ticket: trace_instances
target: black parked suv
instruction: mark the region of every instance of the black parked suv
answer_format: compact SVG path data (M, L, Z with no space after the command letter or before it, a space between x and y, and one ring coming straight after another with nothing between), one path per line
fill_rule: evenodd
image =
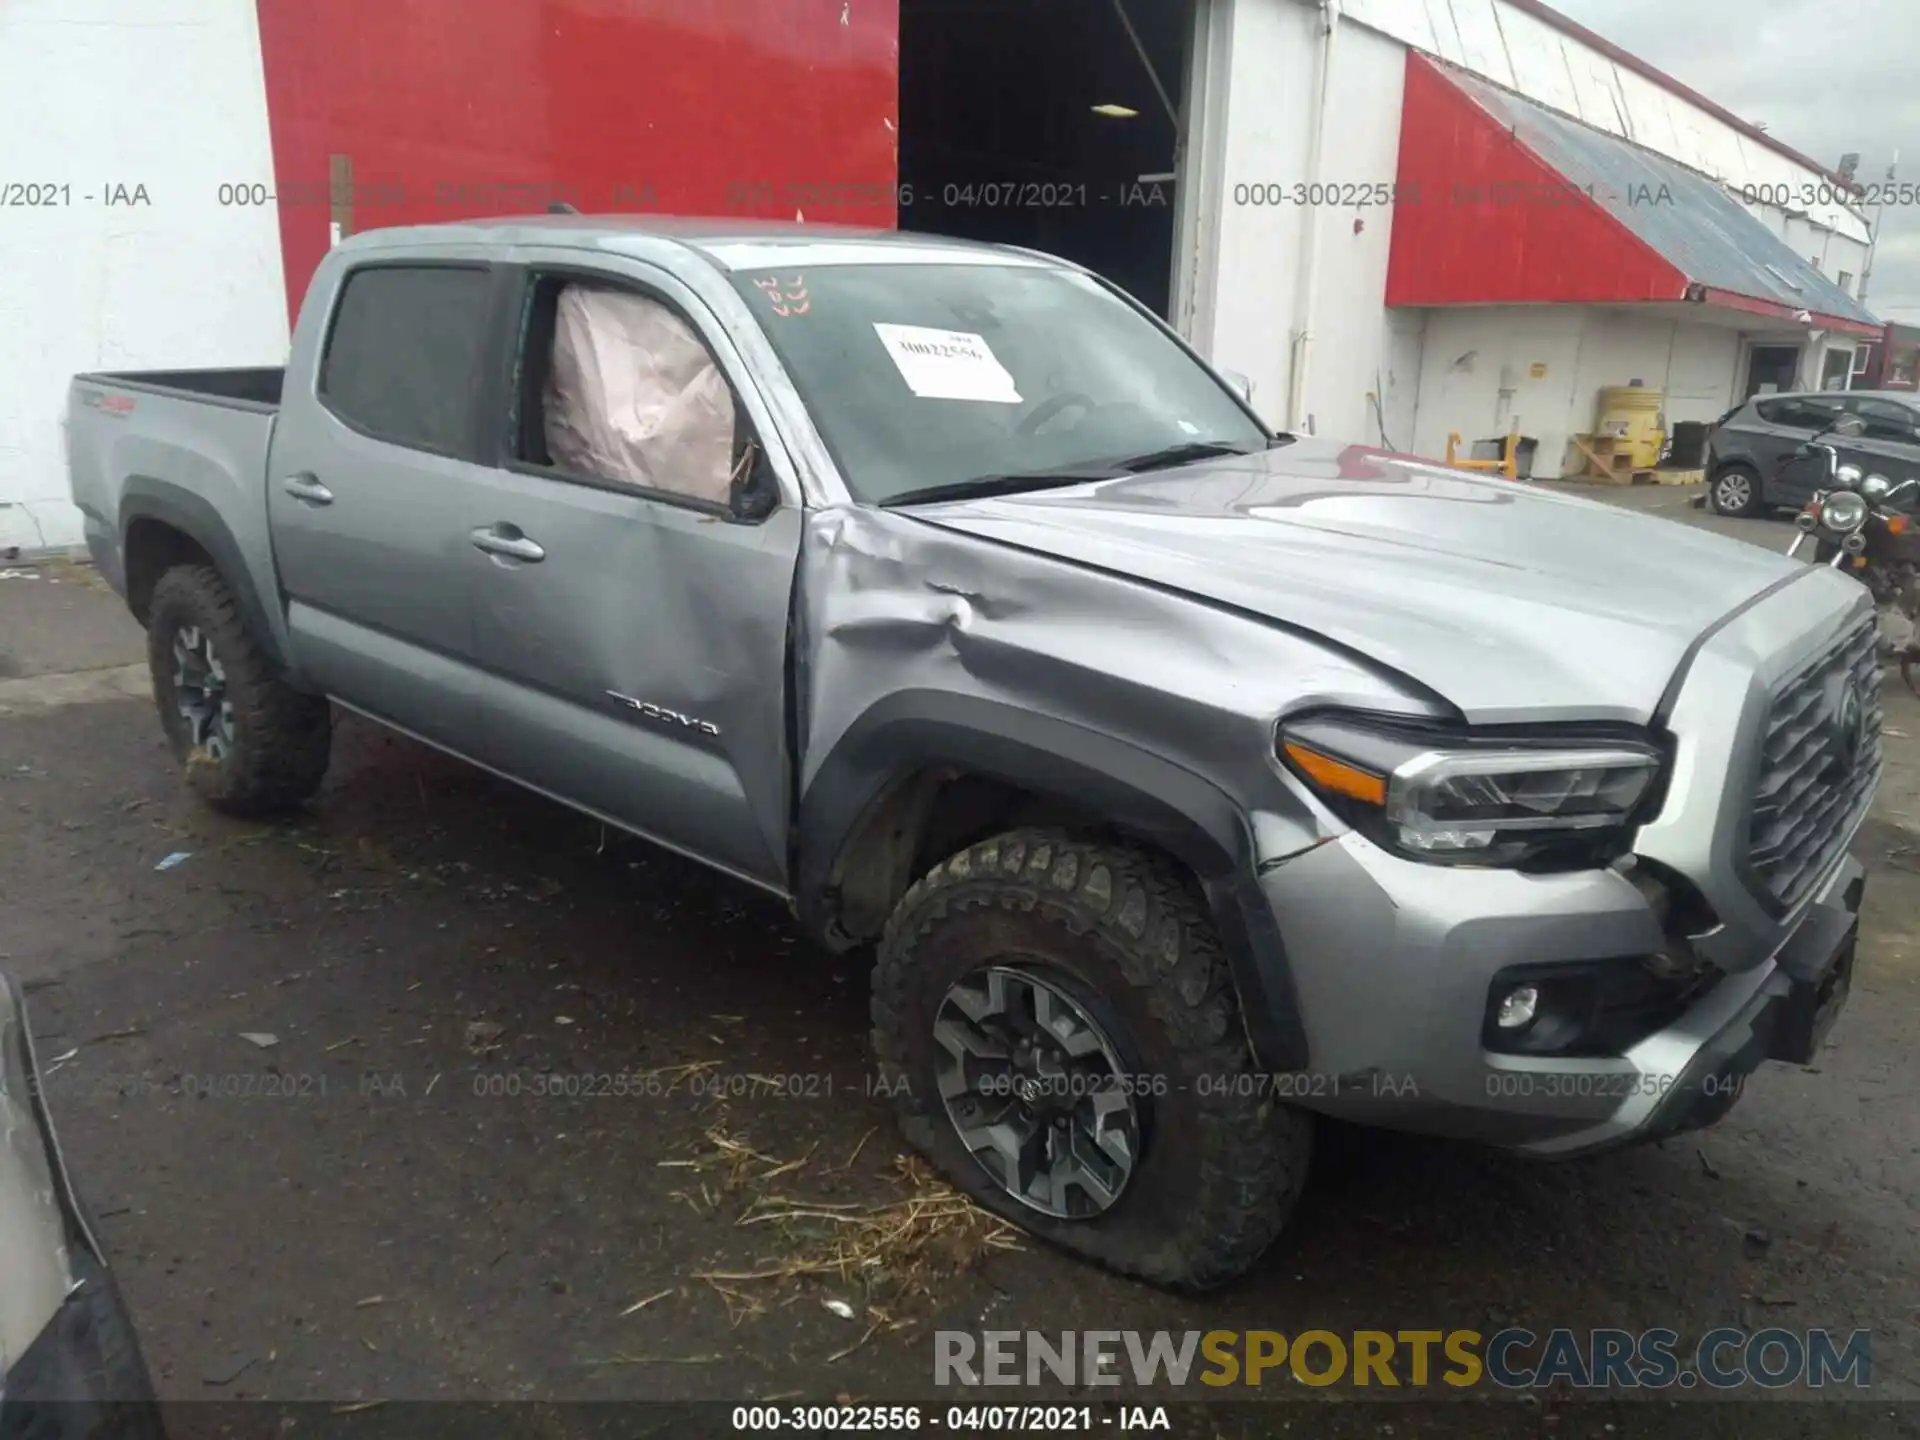
M1868 474L1882 473L1895 482L1920 476L1920 399L1910 392L1854 391L1776 394L1753 397L1720 419L1710 433L1706 463L1711 507L1721 514L1754 515L1774 507L1801 507L1810 497L1823 475L1822 460L1791 460L1792 451L1825 430L1840 453L1841 462L1855 464Z

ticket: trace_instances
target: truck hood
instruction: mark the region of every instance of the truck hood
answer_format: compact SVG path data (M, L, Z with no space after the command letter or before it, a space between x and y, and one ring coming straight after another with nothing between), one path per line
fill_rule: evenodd
M1303 438L1274 450L1056 490L913 507L909 513L939 526L1133 578L1314 633L1411 678L1456 706L1473 724L1579 719L1647 722L1694 639L1768 586L1807 568L1758 547L1663 519L1506 480L1426 464L1379 450Z

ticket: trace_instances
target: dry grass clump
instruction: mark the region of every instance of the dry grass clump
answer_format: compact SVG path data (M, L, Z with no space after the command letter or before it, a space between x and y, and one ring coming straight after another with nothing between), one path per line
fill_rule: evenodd
M747 1269L702 1271L692 1274L721 1294L735 1322L765 1310L786 1283L812 1278L845 1295L822 1302L843 1318L856 1318L863 1308L872 1323L844 1356L882 1329L899 1329L913 1322L895 1318L893 1311L933 1297L944 1280L978 1265L992 1253L1020 1248L1020 1230L983 1209L942 1179L919 1157L898 1157L889 1176L903 1193L879 1203L827 1201L796 1191L812 1175L844 1174L865 1146L868 1134L842 1164L822 1169L815 1164L818 1143L798 1159L780 1160L728 1130L724 1114L707 1129L696 1157L663 1163L695 1172L698 1189L673 1193L702 1215L712 1215L732 1201L740 1201L733 1225L770 1231L772 1250Z

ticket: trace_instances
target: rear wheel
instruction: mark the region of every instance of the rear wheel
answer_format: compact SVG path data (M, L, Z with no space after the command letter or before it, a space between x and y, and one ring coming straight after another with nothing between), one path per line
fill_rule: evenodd
M1252 1266L1280 1233L1302 1189L1311 1147L1311 1119L1277 1103L1249 1051L1213 924L1188 878L1152 852L1046 830L1018 830L975 845L943 862L911 888L888 924L873 988L874 1043L905 1137L978 1202L1055 1244L1129 1275L1176 1288L1202 1290L1230 1281Z
M1709 487L1711 507L1719 514L1739 517L1756 516L1762 509L1760 477L1756 471L1744 465L1729 464L1717 471Z
M214 807L234 814L261 815L296 806L314 794L324 776L330 753L330 711L325 699L290 688L247 631L229 587L211 566L179 566L165 572L154 587L147 615L149 667L162 724L175 758L184 765L188 783Z

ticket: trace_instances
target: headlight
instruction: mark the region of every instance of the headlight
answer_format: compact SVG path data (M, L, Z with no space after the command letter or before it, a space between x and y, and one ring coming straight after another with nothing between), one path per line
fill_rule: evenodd
M1821 522L1831 532L1844 535L1860 528L1868 516L1868 503L1862 496L1849 490L1829 493L1821 505Z
M1863 472L1858 466L1848 463L1839 465L1834 473L1833 484L1835 488L1851 490L1861 485Z
M1876 500L1886 495L1893 485L1888 476L1876 473L1866 476L1859 486L1860 493L1869 500Z
M1426 733L1372 717L1319 715L1283 725L1279 745L1286 763L1341 815L1370 838L1405 857L1436 863L1502 866L1603 863L1621 850L1658 773L1659 755L1651 746L1639 742L1494 738Z

